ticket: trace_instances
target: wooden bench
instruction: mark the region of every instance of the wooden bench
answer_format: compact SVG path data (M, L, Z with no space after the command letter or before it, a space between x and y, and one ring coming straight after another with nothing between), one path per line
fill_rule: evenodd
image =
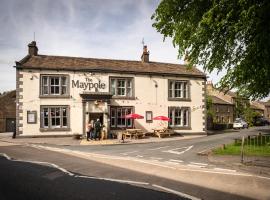
M166 128L162 129L152 129L154 130L154 134L160 138L162 138L164 136L172 136L170 135L174 134L173 130L170 130Z

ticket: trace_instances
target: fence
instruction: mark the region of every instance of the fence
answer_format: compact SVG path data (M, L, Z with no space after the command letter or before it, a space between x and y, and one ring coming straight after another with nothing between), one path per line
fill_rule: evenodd
M269 166L270 164L270 135L263 135L260 133L257 135L243 136L241 140L237 139L235 141L235 146L237 146L241 145L241 162L244 163L254 163L261 164Z

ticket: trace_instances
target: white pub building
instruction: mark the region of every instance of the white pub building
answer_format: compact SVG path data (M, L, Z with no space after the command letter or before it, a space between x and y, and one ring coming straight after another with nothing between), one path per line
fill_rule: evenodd
M158 116L167 116L171 119L169 127L182 134L205 134L206 119L205 98L206 75L194 67L189 70L185 65L153 62L149 60L149 53L145 45L140 61L117 60L59 56L39 55L35 40L28 45L28 55L16 64L16 81L17 101L16 132L17 136L39 136L84 134L87 121L99 119L104 126L105 133L110 134L124 129L133 127L133 120L125 119L124 116L131 113L136 113L144 116L144 119L134 120L135 127L150 133L159 123L152 118Z

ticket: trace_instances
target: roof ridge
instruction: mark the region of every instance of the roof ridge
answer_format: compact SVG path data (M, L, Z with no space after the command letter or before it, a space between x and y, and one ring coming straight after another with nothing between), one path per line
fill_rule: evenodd
M97 58L89 57L73 56L68 56L56 55L52 55L38 54L37 57L40 56L56 57L65 58L70 58L87 59L101 60L116 61L122 61L133 62L137 62L142 63L142 61L138 60L131 60L119 59L103 58ZM144 62L144 64L150 63L163 64L173 65L177 65L185 67L187 67L187 65L183 64L164 62L152 61L148 61L150 62Z

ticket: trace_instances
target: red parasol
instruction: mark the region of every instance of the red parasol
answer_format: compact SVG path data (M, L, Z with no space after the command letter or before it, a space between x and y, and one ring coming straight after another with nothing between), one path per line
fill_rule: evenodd
M171 119L165 116L159 116L152 118L155 120L167 121L171 121Z
M124 118L129 119L143 119L144 117L138 114L132 113L134 114L129 114L124 117Z
M138 114L133 113L131 114L125 115L124 118L129 119L134 119L132 120L137 119L143 119L144 117ZM133 128L135 128L135 125L133 120Z

